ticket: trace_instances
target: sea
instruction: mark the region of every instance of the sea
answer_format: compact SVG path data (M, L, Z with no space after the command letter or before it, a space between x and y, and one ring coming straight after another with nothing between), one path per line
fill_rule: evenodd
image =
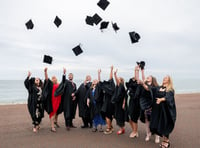
M15 104L25 104L27 103L28 93L24 85L24 80L0 80L0 105ZM196 93L200 93L200 84L199 86L200 79L176 79L178 80L174 80L174 85L176 93L177 94ZM75 83L77 84L77 88L83 81L84 80L75 80Z

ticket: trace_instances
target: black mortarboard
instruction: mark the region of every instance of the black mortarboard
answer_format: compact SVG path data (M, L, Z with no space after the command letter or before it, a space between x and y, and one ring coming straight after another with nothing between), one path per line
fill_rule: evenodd
M146 62L142 61L140 62L136 62L142 70L143 68L144 70L145 63Z
M54 21L54 24L58 27L61 25L62 21L57 15Z
M105 10L110 3L109 1L105 0L100 0L97 4L98 6L104 10Z
M101 29L106 29L108 27L109 23L110 22L103 21L102 23L101 21L100 28Z
M52 64L53 57L52 59L52 57L48 55L44 55L43 62L45 63Z
M115 32L116 32L120 29L117 25L117 23L112 23L112 26Z
M72 49L75 55L77 56L83 52L83 51L80 46L79 44L78 46L77 46Z
M140 35L137 33L133 31L134 32L129 32L130 38L131 38L131 42L134 43L138 42L140 38Z
M25 24L27 29L33 29L34 25L31 19L26 23Z
M88 16L87 16L85 20L86 22L86 24L93 26L94 23L93 18L94 17Z
M97 13L96 14L95 13L93 17L93 21L97 26L102 20L102 19Z

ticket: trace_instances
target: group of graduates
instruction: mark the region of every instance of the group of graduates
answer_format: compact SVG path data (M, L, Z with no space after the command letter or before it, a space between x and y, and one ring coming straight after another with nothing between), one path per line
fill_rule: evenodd
M102 81L101 78L101 70L98 70L98 79L91 81L91 76L87 75L83 83L77 89L76 85L73 81L73 73L68 73L68 79L66 79L66 70L64 67L62 82L59 84L56 77L54 76L49 80L46 67L44 71L45 75L44 83L38 78L30 78L31 74L30 71L24 83L28 91L28 109L32 119L33 126L33 132L37 132L40 128L40 123L44 115L44 110L48 113L51 123L51 132L57 132L55 127L59 127L58 122L58 115L63 112L64 116L66 129L68 130L75 127L72 122L75 117L77 106L78 104L79 117L81 117L83 122L82 128L92 128L93 132L99 131L105 134L110 134L114 131L112 123L113 119L116 119L116 124L120 127L116 134L120 135L125 133L125 122L129 122L132 130L129 137L131 138L138 137L138 120L142 121L146 126L146 136L145 141L149 141L152 134L155 134L155 143L159 143L161 147L170 147L169 135L174 128L176 119L176 108L174 96L175 94L171 77L167 75L163 78L163 82L161 86L158 85L155 77L151 76L145 77L144 72L144 68L141 68L139 64L135 66L134 76L128 82L124 82L123 78L117 76L117 70L114 71L113 66L111 66L109 78L110 79ZM103 131L102 125L106 125L106 129ZM142 76L142 80L139 79L140 71ZM163 140L160 144L160 138L161 136Z

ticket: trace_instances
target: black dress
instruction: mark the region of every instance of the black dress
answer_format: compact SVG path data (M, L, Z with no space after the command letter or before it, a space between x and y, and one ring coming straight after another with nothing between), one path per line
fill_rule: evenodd
M102 107L101 112L103 118L107 117L108 118L112 121L114 114L114 104L111 102L113 94L114 94L115 88L114 80L112 79L111 79L107 81L99 82L99 86L103 93L103 103Z
M174 91L164 92L164 94L158 91L156 91L155 98L162 98L163 96L166 100L166 101L159 103L161 104L156 104L156 99L154 101L152 108L151 120L150 124L150 128L151 132L159 135L162 136L168 137L169 135L173 130L175 125L176 117L176 108L174 96Z
M32 124L35 126L39 125L41 121L44 116L44 110L42 100L42 90L41 88L37 88L35 85L35 78L28 79L30 78L28 77L27 77L24 82L25 86L28 91L28 100L27 107L28 105L28 110L32 119Z
M140 93L139 86L137 83L137 81L131 78L126 84L128 97L130 99L125 99L130 101L128 103L126 100L127 104L126 111L128 115L128 117L126 120L128 123L130 118L133 122L137 123L138 120L140 115L140 109L139 98L140 94L138 93Z
M122 107L124 99L125 99L125 95L126 93L124 85L120 84L119 86L116 86L114 95L113 96L113 102L115 102L115 116L116 122L118 126L123 127L125 124L125 111Z

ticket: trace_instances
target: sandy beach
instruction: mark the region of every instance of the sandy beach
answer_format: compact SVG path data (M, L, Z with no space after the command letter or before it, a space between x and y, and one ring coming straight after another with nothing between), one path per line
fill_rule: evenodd
M73 148L112 148L110 147L119 148L128 148L133 147L142 148L146 147L150 148L159 147L158 144L154 144L154 135L149 142L145 142L145 126L139 121L139 138L131 139L130 140L129 136L131 129L128 123L126 123L126 134L118 136L115 131L119 130L114 121L114 126L115 132L109 135L105 135L99 132L94 133L89 129L81 129L80 127L82 123L80 119L77 114L74 124L79 128L74 128L69 131L65 130L63 114L59 115L59 123L61 127L57 129L56 133L50 132L50 121L46 112L42 122L40 131L37 133L32 133L32 128L31 119L28 112L26 104L20 105L0 105L0 148L10 148L17 147L23 148L30 147L28 148L34 147L51 148L55 147L64 148L68 147ZM176 125L174 131L170 136L171 148L186 148L190 147L197 148L200 146L200 131L199 127L200 119L200 92L195 94L180 94L176 95L177 117Z

